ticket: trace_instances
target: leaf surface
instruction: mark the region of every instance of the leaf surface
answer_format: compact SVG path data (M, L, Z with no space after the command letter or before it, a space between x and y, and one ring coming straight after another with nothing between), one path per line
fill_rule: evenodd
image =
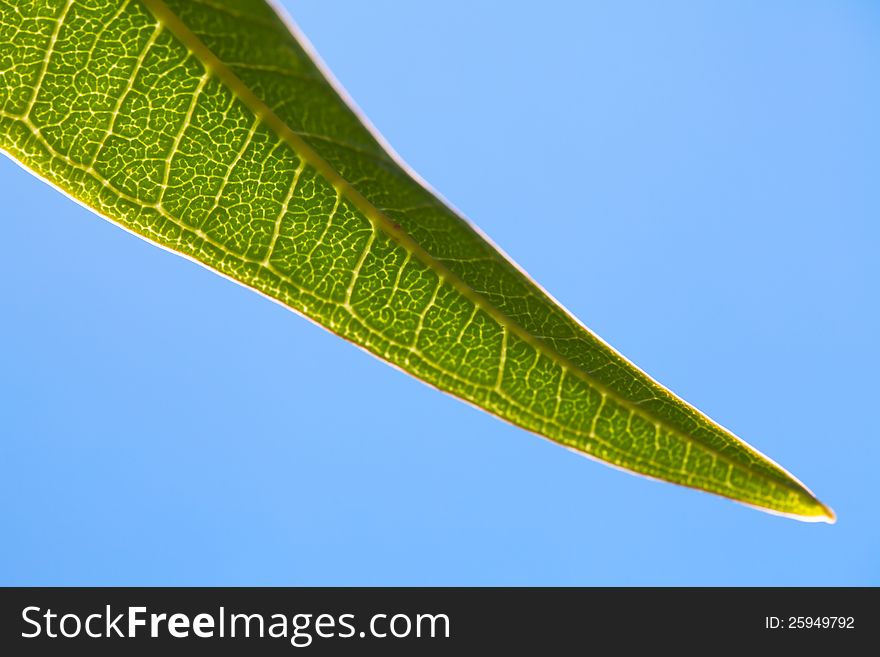
M52 0L32 1L0 0L0 149L100 215L153 242L188 257L270 297L428 383L566 447L633 472L711 492L767 510L808 520L833 520L833 514L790 474L661 386L585 328L405 167L364 123L292 29L263 0Z

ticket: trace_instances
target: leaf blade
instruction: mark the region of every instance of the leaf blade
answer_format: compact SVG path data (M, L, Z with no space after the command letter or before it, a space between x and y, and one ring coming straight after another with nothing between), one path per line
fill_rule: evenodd
M637 473L719 494L763 509L808 520L832 520L834 515L794 477L651 379L579 323L460 216L409 175L338 95L308 53L263 1L145 0L127 3L97 2L90 10L69 2L49 7L33 42L45 44L46 53L33 69L33 92L24 105L10 69L1 72L6 86L0 116L0 146L104 216L150 240L185 255L271 297L434 386L470 402L502 418L587 455ZM78 93L68 60L80 62L90 94ZM3 6L3 29L18 20ZM94 130L82 116L98 118ZM121 68L106 64L114 53Z

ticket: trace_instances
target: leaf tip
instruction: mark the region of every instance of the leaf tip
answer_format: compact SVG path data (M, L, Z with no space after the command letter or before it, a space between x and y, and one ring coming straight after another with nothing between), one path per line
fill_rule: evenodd
M831 507L823 503L815 497L811 496L808 507L803 511L795 516L798 519L806 522L823 523L832 525L836 523L837 519L836 514Z
M828 524L835 524L838 518L832 508L816 500L823 513L819 520Z

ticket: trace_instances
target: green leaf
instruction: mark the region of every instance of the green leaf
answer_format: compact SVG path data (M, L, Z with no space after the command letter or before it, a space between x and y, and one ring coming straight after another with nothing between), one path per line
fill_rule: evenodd
M398 161L352 109L304 44L262 0L0 1L0 147L25 166L104 217L150 241L173 250L274 299L424 381L507 420L579 452L633 472L715 493L762 509L803 519L833 521L833 513L790 474L648 377L584 327Z

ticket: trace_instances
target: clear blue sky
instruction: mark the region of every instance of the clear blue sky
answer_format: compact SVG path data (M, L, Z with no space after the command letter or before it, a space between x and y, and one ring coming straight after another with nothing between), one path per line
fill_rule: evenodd
M838 512L838 525L808 525L761 513L715 497L622 474L525 433L420 384L279 307L185 260L151 246L93 216L2 157L0 167L3 227L0 407L0 584L418 585L423 584L880 584L878 366L880 256L880 8L871 1L513 3L296 0L285 3L351 94L401 154L587 324L651 374L791 470Z

